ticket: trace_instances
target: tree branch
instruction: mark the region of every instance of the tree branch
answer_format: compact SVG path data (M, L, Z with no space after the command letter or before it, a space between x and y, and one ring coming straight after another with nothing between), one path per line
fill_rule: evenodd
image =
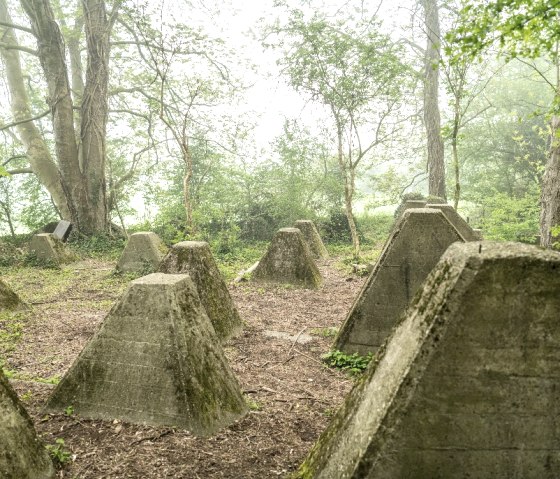
M32 169L30 168L22 168L18 169L15 169L6 171L11 175L22 174L30 174L34 173Z
M0 48L3 48L7 50L17 50L36 56L38 56L38 52L35 50L19 45L2 42L0 42Z
M30 28L19 25L13 23L0 21L0 26L20 30L33 35L34 37L35 35L32 29Z
M48 115L48 114L52 111L49 109L33 117L17 121L4 125L0 126L0 131L2 131L13 127L21 124L31 122L44 117Z

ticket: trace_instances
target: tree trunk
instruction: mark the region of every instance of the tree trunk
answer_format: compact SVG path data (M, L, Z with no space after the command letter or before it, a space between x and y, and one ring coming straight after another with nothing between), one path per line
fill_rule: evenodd
M553 116L551 120L551 140L548 160L543 177L541 196L541 213L540 222L541 244L544 247L551 248L555 243L560 241L560 231L555 233L551 230L555 227L560 227L560 116Z
M345 214L346 215L350 231L353 248L353 255L356 260L359 256L360 250L360 243L352 207L353 196L355 185L355 172L352 168L352 165L347 165L345 161L343 149L343 135L342 128L338 122L337 123L338 163L344 179Z
M79 232L88 235L107 232L109 228L106 193L105 172L106 150L106 128L108 112L109 40L113 19L108 19L105 8L105 2L101 0L82 0L88 57L86 78L80 110L80 128L78 136L74 127L75 122L64 42L49 2L45 0L21 0L22 5L30 19L33 30L38 40L38 53L49 91L48 103L52 112L56 154L72 222ZM81 85L78 78L73 78L79 92ZM121 4L117 0L114 10Z
M87 207L79 209L80 223L87 226L82 228L87 233L106 231L108 227L108 217L105 172L106 152L106 128L108 116L108 85L109 81L110 25L106 13L104 0L83 0L84 18L88 56L87 61L86 78L81 107L81 162L82 182L84 190L83 199L86 203Z
M33 121L17 124L17 131L20 139L25 147L31 168L41 184L45 187L65 219L71 218L59 171L41 134ZM19 52L15 49L0 49L0 54L5 65L5 71L10 97L11 110L15 121L21 121L33 117L22 71ZM0 21L7 23L13 23L7 8L6 0L0 0ZM17 39L12 29L6 29L3 34L4 42L13 45L18 45Z
M440 31L437 0L423 0L427 41L424 62L424 120L427 136L427 141L429 188L429 194L446 199L444 152L443 140L441 134L441 123L438 99L439 69L440 53Z

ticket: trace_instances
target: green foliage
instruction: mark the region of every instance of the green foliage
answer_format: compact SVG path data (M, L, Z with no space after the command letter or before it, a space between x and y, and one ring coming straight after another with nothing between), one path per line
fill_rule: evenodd
M8 353L14 350L22 335L24 326L28 316L28 312L14 312L7 310L0 312L0 355L4 356Z
M485 2L474 0L467 0L461 12L461 23L457 29L449 35L448 39L451 45L458 46L460 53L472 56L476 55L492 46L496 47L509 58L514 58L518 56L535 57L549 53L554 53L560 36L560 30L558 26L558 9L559 5L557 0L493 0Z
M560 225L558 225L551 228L551 231L552 237L558 239L555 241L553 241L552 246L553 249L560 251Z
M369 352L366 356L361 356L356 353L349 355L337 350L332 350L322 356L322 360L330 367L336 368L345 371L354 376L361 374L366 369L372 358L373 354Z
M534 240L539 231L539 201L538 194L528 194L520 198L513 198L503 193L496 193L495 195L481 199L482 216L479 220L482 229L484 233L485 239L494 240L522 241L523 242L534 243Z
M74 409L72 405L70 405L65 408L64 413L67 416L72 416L74 413Z
M108 235L98 235L89 237L81 236L71 237L69 244L80 256L91 258L100 258L114 260L118 258L123 251L125 239Z
M57 438L54 444L46 445L46 449L47 449L56 467L59 469L63 468L65 465L71 461L71 454L65 447L65 441L61 438Z
M55 261L51 259L39 258L35 252L36 251L28 251L23 258L23 265L33 267L48 269L53 269L57 270L60 269L60 265Z

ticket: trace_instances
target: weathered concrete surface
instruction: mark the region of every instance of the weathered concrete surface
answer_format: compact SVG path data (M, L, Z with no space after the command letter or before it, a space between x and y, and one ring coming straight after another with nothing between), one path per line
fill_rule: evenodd
M66 242L72 230L72 225L69 221L65 220L60 220L57 225L53 232L53 237L63 242Z
M327 250L322 241L315 224L309 220L298 220L294 223L294 227L300 230L314 258L318 259L327 258L329 255Z
M296 228L281 228L272 239L267 251L252 274L251 280L257 282L269 282L291 284L308 288L318 288L322 283L322 277L300 230Z
M245 414L245 403L236 379L228 364L213 327L201 303L195 286L188 275L155 273L133 281L123 296L111 310L99 330L87 345L58 385L48 402L47 410L60 411L71 404L80 416L109 420L116 418L140 424L163 425L188 429L198 435L210 435Z
M375 351L384 341L393 327L399 315L404 311L422 283L451 243L465 241L442 212L434 209L408 209L395 226L372 272L363 286L335 340L333 347L344 352L364 354Z
M200 241L184 241L174 245L162 261L159 271L163 273L173 274L188 273L197 288L200 299L209 317L218 336L222 340L226 340L240 332L242 328L242 321L230 295L226 284L213 257L208 243Z
M167 251L160 239L154 232L138 232L131 235L117 264L117 270L122 272L145 273L157 271L161 261Z
M47 451L38 437L33 425L32 421L0 368L0 479L50 479L55 477L55 471Z
M422 200L418 199L419 200L406 200L402 202L397 208L395 212L395 218L397 222L400 219L406 210L411 209L421 208L425 208L427 203L426 200Z
M39 261L48 261L57 264L68 262L70 258L66 251L63 242L54 237L52 233L42 233L33 236L29 244L29 249L30 253L34 254Z
M440 210L451 223L459 232L463 238L467 241L476 241L481 240L480 235L475 232L475 231L451 205L445 204L427 204L426 207Z
M432 272L378 356L355 387L300 469L299 477L331 479L356 478L439 478L556 479L560 470L560 373L560 254L517 243L470 242L452 245Z
M26 309L28 307L20 298L4 281L0 279L0 311L5 310L16 311L14 310Z

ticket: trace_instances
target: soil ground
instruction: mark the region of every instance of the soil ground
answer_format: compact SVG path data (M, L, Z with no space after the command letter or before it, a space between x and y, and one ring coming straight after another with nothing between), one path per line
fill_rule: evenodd
M250 411L244 418L210 438L198 438L183 430L141 426L117 421L111 422L84 419L72 414L44 415L42 408L55 383L66 371L97 328L130 279L111 275L115 264L96 260L85 260L54 270L35 268L3 271L3 277L22 298L33 306L31 311L0 320L0 356L6 360L4 368L11 373L11 381L36 424L36 429L48 445L61 438L72 459L58 472L61 478L270 478L287 476L297 468L352 386L353 380L342 372L325 367L320 356L328 351L332 340L326 328L339 327L364 281L336 268L334 258L318 263L325 282L320 291L247 283L230 284L230 291L245 324L243 334L227 343L225 351L250 406ZM270 337L264 331L287 332L293 339ZM293 338L311 335L313 340L304 344L296 343Z

